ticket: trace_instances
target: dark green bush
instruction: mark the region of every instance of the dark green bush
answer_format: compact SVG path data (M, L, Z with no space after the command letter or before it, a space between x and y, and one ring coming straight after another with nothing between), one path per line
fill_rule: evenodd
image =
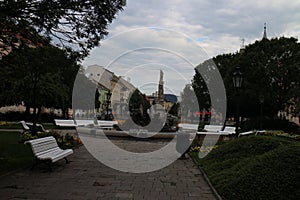
M237 139L221 145L204 158L199 161L201 166L207 173L211 181L217 190L224 199L246 200L267 199L300 199L300 175L299 171L300 155L300 142L288 138L265 136L253 136Z
M21 137L21 142L24 143L25 141L35 139L49 136L53 136L56 140L60 148L65 149L74 148L81 144L80 140L76 139L74 139L74 137L68 134L68 133L64 135L61 135L55 132L49 132L51 133L43 132L38 132L35 134L33 134L29 132L24 132Z

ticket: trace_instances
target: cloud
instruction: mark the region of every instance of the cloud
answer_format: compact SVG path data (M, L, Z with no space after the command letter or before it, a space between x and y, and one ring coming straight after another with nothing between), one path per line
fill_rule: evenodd
M267 22L268 37L292 36L297 37L300 33L300 15L298 11L300 10L300 2L298 1L270 0L261 1L257 0L241 1L243 0L210 0L191 0L187 1L173 0L167 1L151 0L147 1L131 0L127 0L127 5L124 11L119 14L109 28L110 33L107 39L102 42L102 46L93 50L90 56L83 63L85 66L93 64L98 64L103 66L107 66L113 62L114 66L118 65L114 73L122 75L132 68L153 63L158 63L170 67L182 74L186 80L191 80L193 76L193 66L187 64L197 65L210 57L225 53L235 52L239 50L242 38L245 39L246 44L251 43L261 38L263 33L263 24ZM150 73L142 75L138 74L131 79L140 79L136 82L140 82L147 80L157 80L157 75ZM166 76L166 82L174 84L174 88L182 88L182 85L176 84L174 80L174 76Z

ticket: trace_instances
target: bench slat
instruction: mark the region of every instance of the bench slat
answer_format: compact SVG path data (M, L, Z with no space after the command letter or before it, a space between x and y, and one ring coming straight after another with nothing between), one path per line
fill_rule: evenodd
M55 123L56 126L65 127L72 127L83 126L94 125L102 127L102 126L105 127L113 128L114 125L118 125L118 123L117 121L113 121L97 120L96 125L94 120L66 120L54 119Z
M50 159L52 162L56 162L56 161L61 159L67 156L72 154L74 152L70 149L63 150L61 149L56 149L55 151L51 151L49 152L38 156L38 158L42 160L46 160Z
M41 160L51 160L51 162L55 162L73 153L73 151L74 150L70 149L63 150L59 148L57 143L54 137L52 136L48 136L50 137L47 137L31 140L25 142L25 144L30 144L33 152L36 157Z
M52 141L53 140L49 141L44 141L40 143L32 144L31 147L32 145L32 149L35 154L51 149L57 148L58 146L56 142L57 141Z

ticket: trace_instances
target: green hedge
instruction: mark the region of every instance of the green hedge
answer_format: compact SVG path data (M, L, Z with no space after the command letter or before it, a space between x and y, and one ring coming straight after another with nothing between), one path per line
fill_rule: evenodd
M241 199L245 200L264 199L300 199L300 175L299 171L300 155L300 142L286 138L266 136L254 136L237 139L221 145L216 148L204 158L197 161L207 173L212 183L220 194L225 199ZM197 157L197 153L193 151L193 156Z
M59 134L55 132L40 132L34 133L26 132L22 134L21 138L21 142L24 143L25 141L35 139L49 136L53 136L56 140L60 148L65 149L75 148L80 145L81 145L81 142L79 138L75 138L69 134L67 133L63 135Z

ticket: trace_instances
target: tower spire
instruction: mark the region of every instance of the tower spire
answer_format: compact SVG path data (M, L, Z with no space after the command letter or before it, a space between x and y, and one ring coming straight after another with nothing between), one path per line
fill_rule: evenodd
M243 54L245 51L245 40L243 37L241 40L242 44L241 42L240 54Z
M267 39L267 34L266 27L266 23L264 23L264 30L263 35L263 39Z
M158 90L157 103L161 104L163 107L164 99L164 88L163 84L164 86L163 76L163 72L164 71L160 70L160 77L159 81Z

